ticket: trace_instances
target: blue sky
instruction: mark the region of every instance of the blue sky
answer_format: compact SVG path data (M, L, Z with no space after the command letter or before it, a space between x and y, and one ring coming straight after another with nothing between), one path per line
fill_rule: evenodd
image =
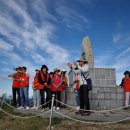
M117 83L119 82L123 76L122 74L125 70L129 70L130 66L129 62L130 58L130 24L129 26L130 20L130 7L129 9L130 1L128 0L64 0L0 0L0 66L0 89L1 93L6 92L11 94L11 80L7 78L8 73L13 73L12 67L20 66L28 66L28 72L31 77L31 81L35 72L35 68L40 68L42 64L47 64L51 71L55 66L60 68L65 67L68 62L73 62L81 56L81 46L82 40L84 36L89 36L92 44L94 56L95 67L99 67L116 68Z

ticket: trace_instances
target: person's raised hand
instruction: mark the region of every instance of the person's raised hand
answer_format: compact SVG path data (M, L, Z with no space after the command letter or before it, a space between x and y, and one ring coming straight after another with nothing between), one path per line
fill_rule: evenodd
M70 63L68 63L68 66L71 70L72 68L72 64Z
M77 68L78 67L78 63L76 62L74 62L74 64Z

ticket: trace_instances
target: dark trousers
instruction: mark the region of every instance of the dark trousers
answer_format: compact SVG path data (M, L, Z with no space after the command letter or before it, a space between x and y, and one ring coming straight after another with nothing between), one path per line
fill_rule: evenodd
M57 92L52 92L52 94L55 94L55 99L59 101L61 101L61 91L55 91ZM58 107L62 106L60 105L62 104L56 101L54 101L54 106Z
M48 88L46 88L46 96L47 94L46 98L46 102L50 101L52 98L52 93L50 89ZM46 106L50 108L51 108L51 102L46 105Z
M45 90L43 89L40 90L41 101L41 105L43 105L45 102ZM45 106L42 106L42 108L45 108Z
M90 110L89 96L89 91L87 85L81 85L80 88L80 109Z
M20 93L20 88L12 88L13 98L13 106L16 107L17 107L17 103L16 94L18 95L18 106L21 106L21 102Z

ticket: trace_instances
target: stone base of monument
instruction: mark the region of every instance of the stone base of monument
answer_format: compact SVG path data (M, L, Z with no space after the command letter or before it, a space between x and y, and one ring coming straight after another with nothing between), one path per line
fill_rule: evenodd
M115 69L107 68L91 68L90 71L90 78L92 79L93 89L89 94L90 100L90 105L92 110L112 109L117 108L124 106L124 94L123 89L116 87L116 82ZM66 91L66 95L67 99L66 100L66 104L74 106L76 106L76 102L75 98L74 89L69 87L68 87ZM71 85L72 82L73 73L71 73L69 79Z

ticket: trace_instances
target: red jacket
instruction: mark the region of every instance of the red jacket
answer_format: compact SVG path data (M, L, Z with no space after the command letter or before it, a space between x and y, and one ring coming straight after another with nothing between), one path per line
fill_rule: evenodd
M43 85L38 82L38 74L36 74L34 78L34 81L33 82L34 88L38 89L36 90L44 89L44 85Z
M76 73L73 79L74 84L73 87L74 89L79 90L80 86L79 81L79 75L77 74Z
M29 87L29 75L25 73L23 74L22 74L20 79L24 81L20 81L20 87Z
M62 83L62 79L60 75L57 75L55 73L52 79L52 89L50 90L55 91L61 91L62 89L61 85Z
M20 81L19 81L15 80L18 79L19 80L21 77L21 75L17 73L16 72L13 76L14 80L13 78L13 82L12 87L15 88L20 88Z
M130 92L130 78L123 78L123 84L124 92Z
M62 89L66 89L66 88L68 84L68 79L64 74L62 77L62 86L61 84Z

